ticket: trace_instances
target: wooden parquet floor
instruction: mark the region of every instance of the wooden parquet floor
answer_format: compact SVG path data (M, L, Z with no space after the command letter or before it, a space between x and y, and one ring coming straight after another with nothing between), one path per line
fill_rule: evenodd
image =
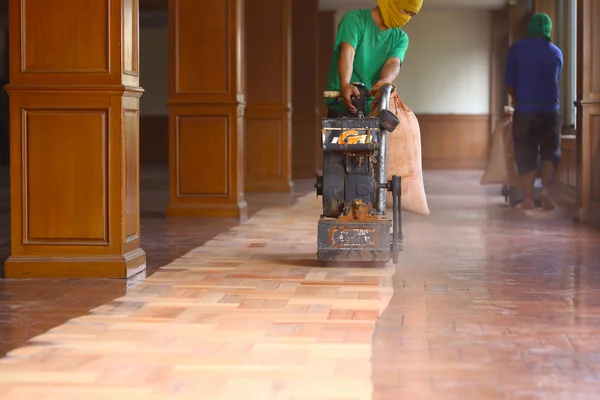
M392 266L377 269L319 268L316 263L316 230L321 201L311 193L292 206L262 210L244 224L217 237L166 266L119 298L34 338L29 345L12 351L0 363L0 399L24 399L129 399L261 399L331 399L335 400L370 399L372 391L370 358L375 323L392 297Z

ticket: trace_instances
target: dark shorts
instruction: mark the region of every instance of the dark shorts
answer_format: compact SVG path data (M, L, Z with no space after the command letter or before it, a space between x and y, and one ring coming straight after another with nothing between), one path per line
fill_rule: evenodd
M515 112L513 118L513 136L515 159L519 173L524 174L538 168L538 159L542 161L550 161L557 167L561 157L561 134L562 118L559 110L550 112L530 114Z

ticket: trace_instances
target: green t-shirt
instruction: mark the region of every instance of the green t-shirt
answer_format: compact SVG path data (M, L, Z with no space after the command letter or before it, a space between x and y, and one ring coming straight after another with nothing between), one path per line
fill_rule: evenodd
M384 65L388 58L398 57L402 63L409 44L408 35L400 28L381 30L374 21L370 9L362 9L348 12L343 17L338 27L338 31L330 68L327 90L340 90L338 70L338 64L341 43L348 42L355 50L355 55L351 82L363 82L369 91L378 80ZM327 106L332 109L341 112L345 112L345 107L342 101L336 104L335 99L325 99ZM373 100L371 96L367 101L367 113L371 112L369 105Z

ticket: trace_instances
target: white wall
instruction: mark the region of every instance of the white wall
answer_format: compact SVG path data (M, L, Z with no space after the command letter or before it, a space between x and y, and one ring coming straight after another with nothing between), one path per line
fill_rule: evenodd
M168 30L159 28L143 28L140 32L140 84L145 91L140 100L140 114L144 116L155 115L168 115L168 109L166 105L168 98L169 61L168 48Z
M396 82L400 96L405 103L417 114L471 114L476 115L489 114L491 34L491 15L487 10L424 10L404 27L409 36L410 43L401 72ZM336 27L345 12L340 10L336 15Z

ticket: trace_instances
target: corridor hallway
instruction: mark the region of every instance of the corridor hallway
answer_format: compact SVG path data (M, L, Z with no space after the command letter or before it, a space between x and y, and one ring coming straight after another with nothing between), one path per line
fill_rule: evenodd
M260 210L246 223L220 235L155 272L120 297L33 339L29 346L13 350L0 363L0 399L34 399L314 399L600 399L600 233L595 229L571 222L561 211L528 213L505 206L498 187L479 187L480 171L428 172L424 175L432 216L422 217L404 214L404 249L399 266L382 269L319 269L315 262L316 223L321 201L310 192L293 206Z

